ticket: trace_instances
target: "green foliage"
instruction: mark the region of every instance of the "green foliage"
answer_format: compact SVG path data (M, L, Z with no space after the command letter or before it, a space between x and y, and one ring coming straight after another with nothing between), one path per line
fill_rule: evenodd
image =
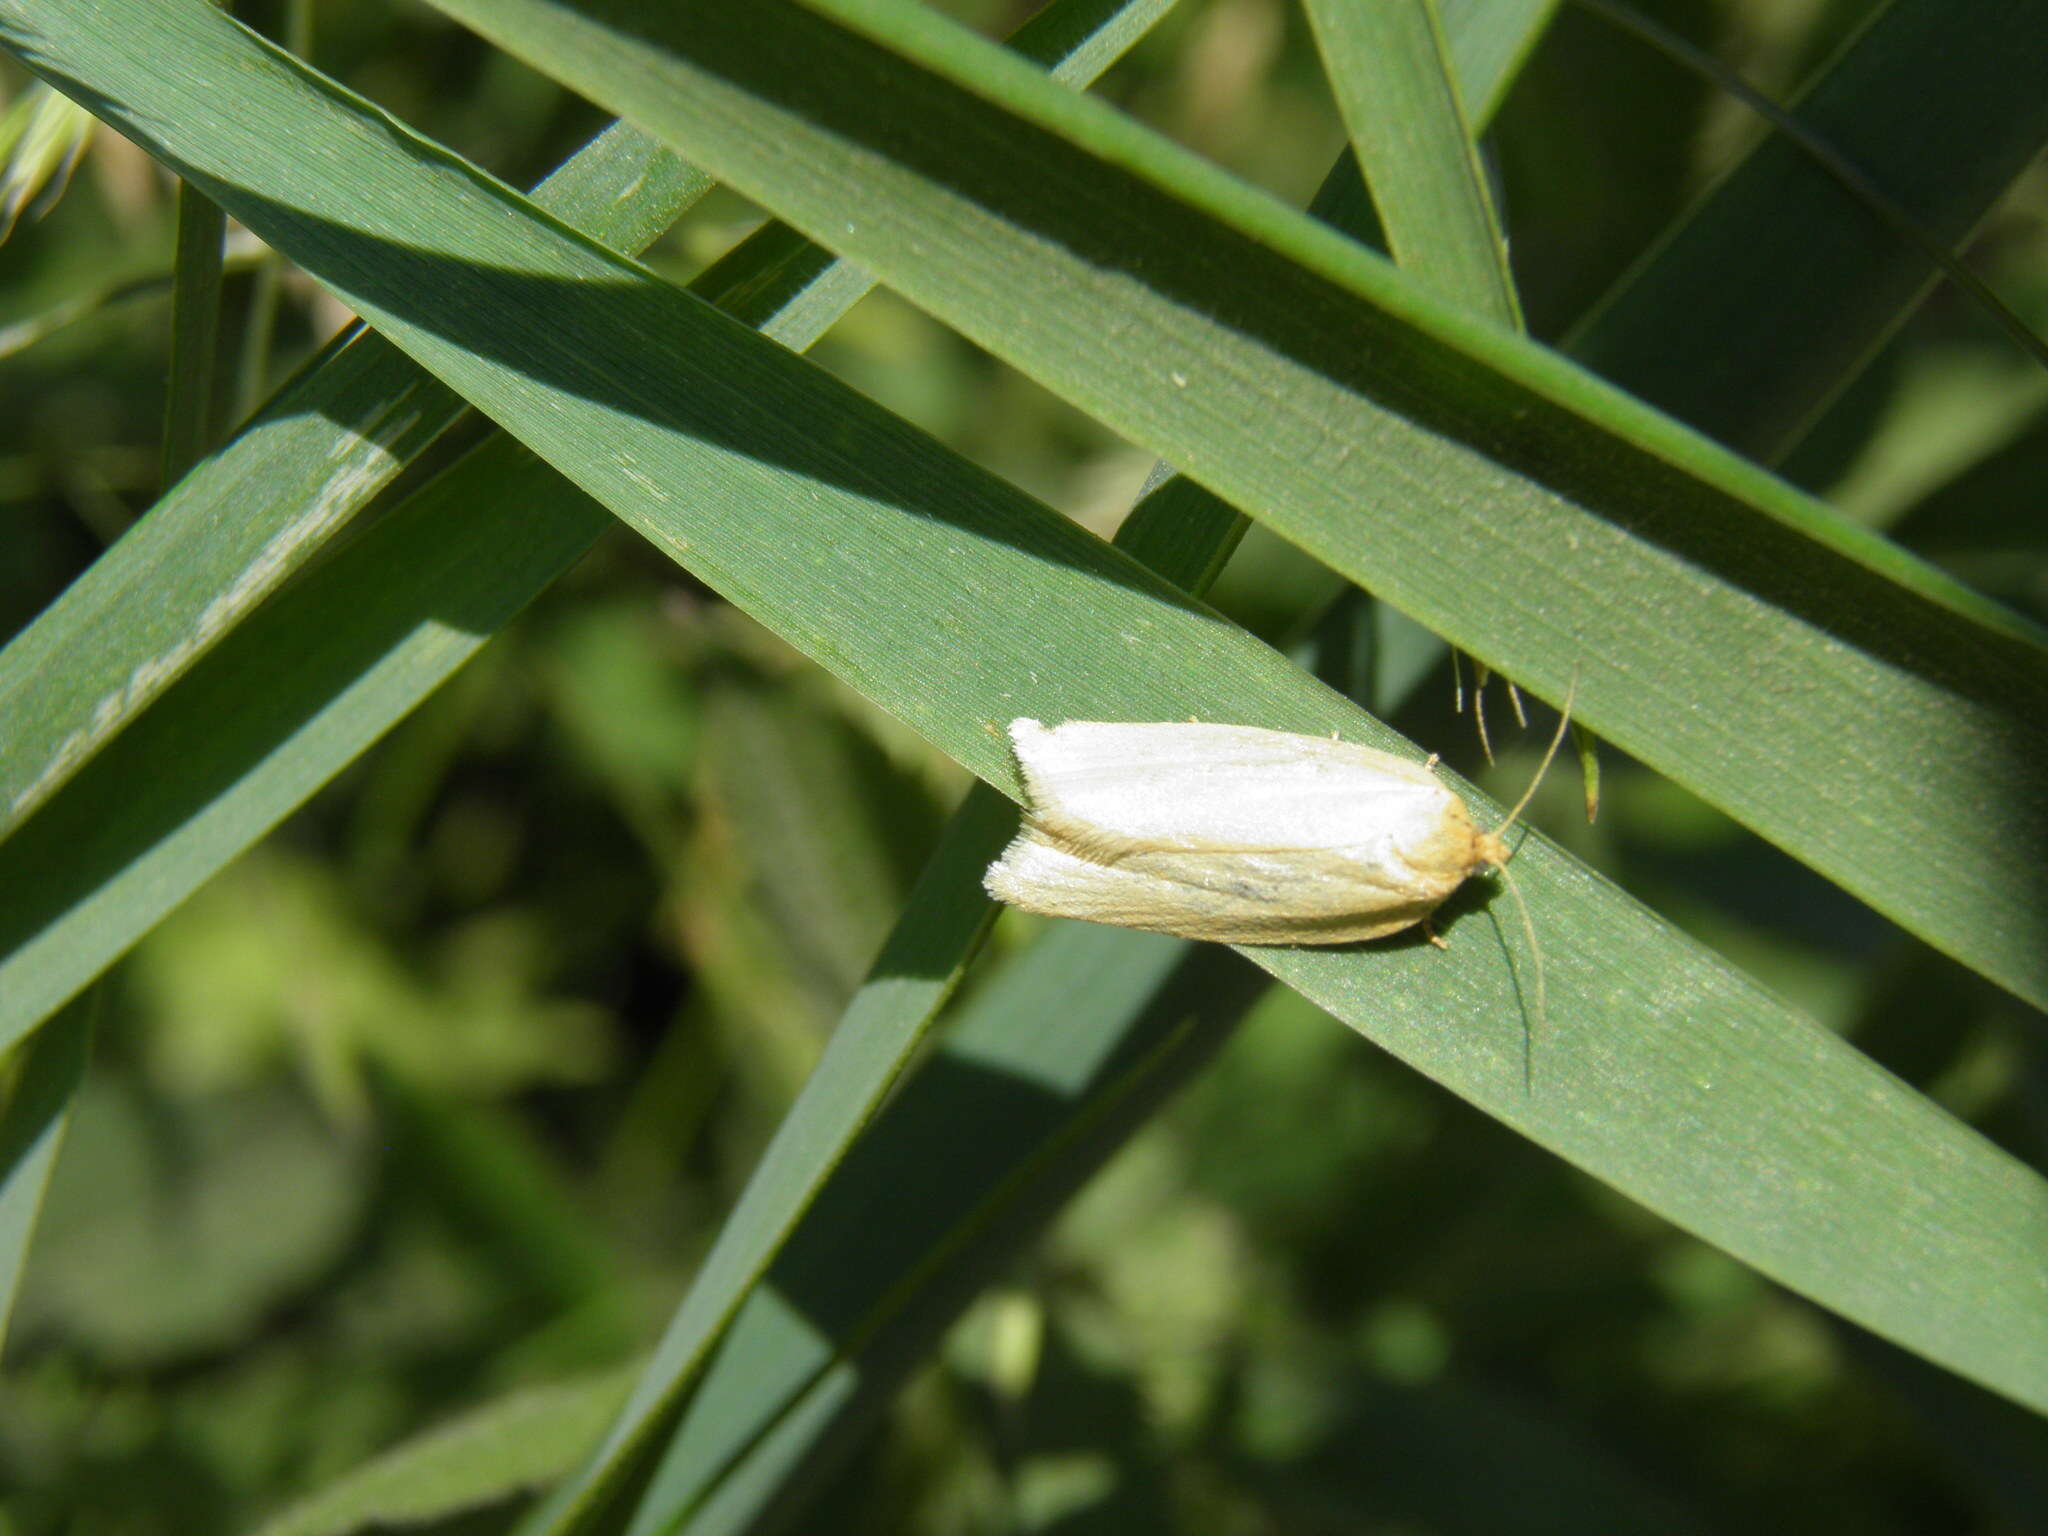
M243 29L306 38L302 0L217 10L133 0L0 0L0 50L126 134L49 136L11 172L27 212L0 254L0 635L0 1297L14 1301L0 1404L0 1532L103 1531L1711 1530L1813 1509L1822 1530L2023 1529L2040 1522L2048 1387L2038 1005L2048 994L2048 689L2041 376L1869 206L1870 186L1968 262L2039 330L2048 302L2037 154L2048 133L2048 31L2015 14L1966 30L1935 0L1789 10L1729 0L1657 12L1774 93L1866 179L1862 200L1592 7L1444 0L1372 8L1252 0L1057 0L992 49L1019 8L890 0L497 0L319 10L307 67ZM1448 664L1445 641L1555 701L1569 676L1607 749L1595 826L1560 771L1514 864L1544 951L1549 1018L1533 1032L1520 925L1478 886L1445 911L1448 944L1257 952L994 916L977 877L1015 823L1008 717L1223 718L1437 747L1499 799L1519 793L1549 725ZM218 318L174 320L173 290L218 284L150 155L234 218ZM255 399L287 382L160 497L154 474L215 439L216 400ZM23 73L12 124L55 119ZM1503 761L1482 768L1470 714L1482 706Z

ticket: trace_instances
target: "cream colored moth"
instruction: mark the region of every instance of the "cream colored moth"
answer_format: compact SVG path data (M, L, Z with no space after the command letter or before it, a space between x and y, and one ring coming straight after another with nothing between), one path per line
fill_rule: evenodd
M1536 783L1496 829L1480 831L1463 802L1426 766L1352 743L1246 726L1193 723L1072 722L1052 727L1021 717L1008 726L1026 791L1026 816L1019 834L983 877L989 894L1024 910L1222 942L1327 945L1380 938L1425 921L1471 874L1504 866L1510 855L1502 836L1526 805ZM1570 714L1570 698L1543 765L1553 758Z

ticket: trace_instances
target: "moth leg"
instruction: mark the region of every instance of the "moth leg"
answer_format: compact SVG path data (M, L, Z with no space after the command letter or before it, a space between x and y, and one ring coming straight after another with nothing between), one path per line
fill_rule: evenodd
M1425 937L1430 945L1439 950L1447 952L1449 947L1447 941L1436 932L1432 918L1426 917L1419 921Z

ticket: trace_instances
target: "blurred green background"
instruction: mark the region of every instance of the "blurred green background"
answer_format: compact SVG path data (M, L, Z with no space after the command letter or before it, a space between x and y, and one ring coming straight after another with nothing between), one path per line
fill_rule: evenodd
M887 929L965 776L622 531L388 740L163 925L91 995L97 1055L53 1184L0 1380L0 1533L250 1529L387 1446L525 1387L602 1425ZM1806 1305L1526 1144L1282 991L1259 1003L1210 1071L1108 1166L1010 1279L978 1301L812 1517L847 1531L1531 1532L1593 1529L1943 1532L2048 1530L2042 1427ZM2048 1144L2042 1022L1708 809L1608 752L1598 822L1560 771L1533 813L1574 851L2037 1167ZM167 321L171 188L137 150L99 134L66 189L0 249L0 635L19 629L154 499ZM1968 300L1938 289L1786 466L1791 476L2020 609L2047 616L2048 382ZM1759 129L1736 103L1603 21L1565 6L1488 141L1532 331L1557 338ZM886 293L875 294L812 356L943 440L1103 533L1115 526L1149 459ZM1187 0L1100 88L1109 99L1291 202L1305 202L1343 140L1299 11L1285 0ZM533 182L603 124L598 114L425 10L398 2L316 8L317 65L516 185ZM1644 9L1781 99L1863 18L1863 3L1681 0ZM1217 605L1278 644L1297 644L1336 580L1256 529L1216 591ZM2037 165L1975 239L1967 258L2038 329L2048 324L2048 169ZM343 320L330 301L287 272L278 328L244 397L260 398ZM756 209L716 192L647 258L684 279L754 226ZM1444 671L1399 723L1463 770L1485 768ZM1495 688L1496 793L1525 782L1544 732L1519 733ZM259 265L246 253L230 279L224 358L236 360ZM500 1490L430 1528L497 1530L518 1500ZM580 1446L558 1434L529 1436L534 1479L562 1471ZM951 4L976 25L1007 32L1029 6ZM972 987L1027 928L1009 918ZM475 439L458 432L398 492Z

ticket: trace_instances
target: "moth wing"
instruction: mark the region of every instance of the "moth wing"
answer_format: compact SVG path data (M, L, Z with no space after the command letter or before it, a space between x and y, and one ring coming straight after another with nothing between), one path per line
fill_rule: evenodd
M1405 851L1433 843L1448 815L1463 817L1462 803L1424 766L1360 745L1251 727L1208 724L1071 722L1051 728L1020 718L1009 727L1033 817L1075 850L1101 857L1161 847L1208 851L1345 849L1374 862L1407 862Z
M1389 886L1345 856L1296 851L1285 856L1175 853L1157 850L1106 864L1076 853L1030 821L984 878L987 891L999 900L1044 915L1085 920L1220 942L1334 944L1374 939L1405 929L1428 915L1442 899L1442 892L1418 896L1411 886Z

